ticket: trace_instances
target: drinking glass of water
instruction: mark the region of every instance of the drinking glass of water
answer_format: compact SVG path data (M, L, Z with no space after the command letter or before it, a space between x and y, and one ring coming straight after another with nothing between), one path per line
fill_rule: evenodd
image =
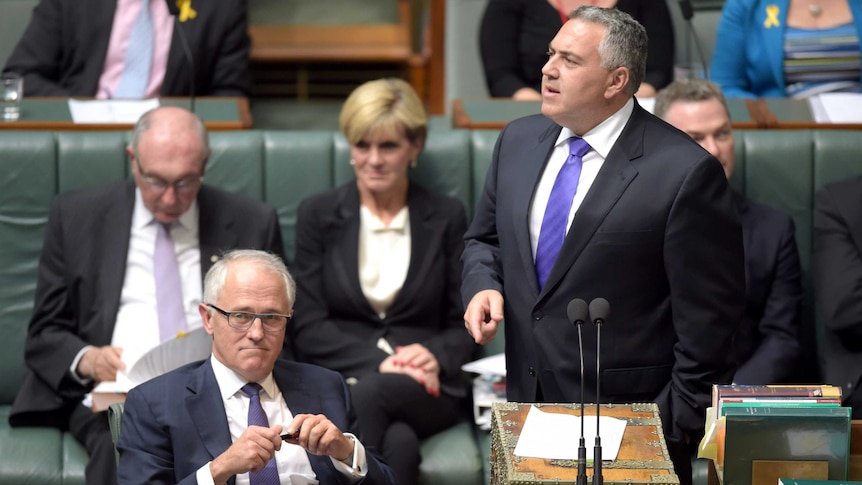
M0 119L7 121L17 120L19 117L21 100L23 96L23 80L21 74L8 72L0 74Z

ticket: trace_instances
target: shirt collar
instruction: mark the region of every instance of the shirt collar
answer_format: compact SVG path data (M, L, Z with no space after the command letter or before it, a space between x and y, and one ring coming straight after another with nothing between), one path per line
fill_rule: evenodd
M221 396L224 401L234 396L239 392L242 393L241 388L249 382L219 361L214 355L211 355L210 361L218 384ZM277 391L272 372L270 372L264 380L257 383L261 385L263 391L271 398L275 396Z
M393 218L389 226L385 226L381 220L373 215L368 208L362 205L360 209L361 215L361 223L371 231L376 232L390 231L394 232L397 231L403 233L407 226L409 218L409 210L405 204Z
M154 219L153 215L145 205L142 196L140 189L136 186L135 191L135 201L132 219L132 229L141 229L153 223ZM194 232L198 225L199 217L197 198L192 203L187 211L181 215L177 222L181 227Z
M601 123L582 136L589 144L592 150L598 153L603 159L607 158L609 152L617 140L632 114L634 109L634 98L631 98L624 106ZM555 143L555 147L565 144L571 137L576 136L570 128L563 127L560 134Z

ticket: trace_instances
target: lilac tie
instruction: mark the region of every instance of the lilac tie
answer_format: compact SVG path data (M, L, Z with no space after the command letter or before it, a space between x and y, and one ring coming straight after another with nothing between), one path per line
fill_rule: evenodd
M145 94L149 79L153 55L154 33L152 15L150 9L150 0L142 0L140 12L133 23L124 59L123 69L119 83L113 96L115 98L142 98Z
M543 219L536 251L535 266L540 291L545 284L565 239L568 218L574 196L576 192L582 166L582 158L591 148L586 141L578 137L573 137L568 140L570 154L558 173L550 195Z
M268 419L261 405L260 396L261 386L256 383L248 383L241 388L242 392L246 394L250 399L248 414L248 426L252 425L265 427L269 427ZM249 472L249 481L251 485L277 485L280 483L275 459L274 457L267 462L264 468L257 472Z
M179 331L186 330L186 318L183 303L181 283L177 259L170 233L170 225L156 221L157 233L154 251L154 273L156 292L156 300L159 323L160 337L160 342L175 338Z

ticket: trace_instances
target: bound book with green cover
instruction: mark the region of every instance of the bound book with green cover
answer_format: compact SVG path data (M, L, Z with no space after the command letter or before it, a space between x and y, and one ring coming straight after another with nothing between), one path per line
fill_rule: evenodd
M725 411L726 422L723 479L723 485L753 485L752 461L820 462L828 465L828 480L847 480L849 456L851 409L844 407L769 407L749 406L745 407L728 407Z

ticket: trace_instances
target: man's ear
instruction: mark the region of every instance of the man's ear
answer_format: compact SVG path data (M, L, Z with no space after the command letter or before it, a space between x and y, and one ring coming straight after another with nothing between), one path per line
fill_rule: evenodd
M203 303L199 303L199 312L201 316L203 322L203 326L206 332L211 336L213 335L212 316L212 310L208 306Z
M609 82L605 94L606 98L610 99L621 92L625 92L628 87L630 79L628 68L621 66L616 68L609 73Z

